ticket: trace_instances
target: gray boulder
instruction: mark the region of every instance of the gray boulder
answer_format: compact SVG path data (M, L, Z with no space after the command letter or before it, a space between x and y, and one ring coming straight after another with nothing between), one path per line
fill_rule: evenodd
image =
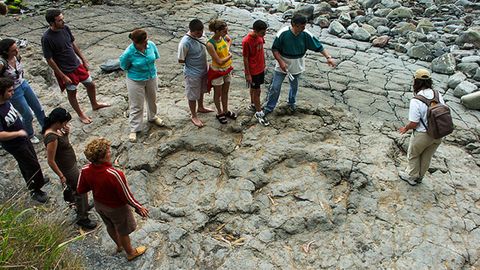
M420 19L418 22L416 29L417 32L425 33L425 34L430 32L433 31L434 27L432 22L428 19L426 18L422 18L424 19Z
M353 23L347 27L347 31L350 33L352 33L359 27L357 23Z
M456 63L455 57L451 53L447 53L435 59L432 62L432 71L437 73L450 75L455 73Z
M411 9L406 7L398 7L393 10L387 15L387 19L391 19L389 20L396 19L410 19L413 17L413 13Z
M339 22L339 21L335 20L331 22L329 27L328 30L329 33L337 36L341 36L342 34L346 34L348 33L344 26Z
M321 16L316 17L313 22L315 24L321 27L321 28L325 28L329 27L330 22L328 18L325 16L321 15Z
M439 10L438 10L437 6L433 5L434 6L431 6L426 9L425 10L423 15L426 17L432 17L437 14Z
M355 29L352 36L355 39L361 41L369 41L371 36L371 35L368 31L361 27L359 27Z
M474 80L479 81L480 81L480 69L479 67L476 71L475 75L473 77Z
M343 26L347 26L351 24L352 20L350 14L347 12L342 12L339 17L338 20Z
M401 5L398 1L394 0L382 0L381 3L384 7L388 8L393 9L400 7Z
M476 48L480 48L480 26L476 27L472 27L460 35L458 37L454 42L458 45L462 45L466 43L470 43L474 45Z
M374 13L374 15L378 17L384 18L393 10L389 8L382 8L377 10Z
M279 0L278 3L277 8L276 6L277 11L282 12L284 12L290 9L293 9L294 7L291 1L287 0Z
M428 61L430 61L434 58L433 57L430 50L425 44L421 43L417 43L408 49L407 54L409 56L412 58Z
M333 13L333 12L332 8L330 4L326 2L322 2L318 4L317 4L314 10L314 14L322 15L323 14L329 14Z
M375 29L376 28L368 24L363 24L362 27L364 29L372 35L375 35L377 32L377 30Z
M466 74L469 78L474 76L475 75L477 70L479 67L480 66L476 63L462 63L464 62L457 64L457 69L461 71Z
M308 20L313 19L314 9L315 9L313 5L309 5L302 4L298 5L294 12L294 14L299 14L305 16Z
M461 72L456 72L455 74L449 77L448 82L447 84L449 88L453 89L457 87L460 83L466 80L466 75Z
M461 62L464 63L480 63L480 56L478 55L474 55L470 56L466 56L461 59Z
M376 5L382 1L380 0L366 0L362 1L358 1L364 6L365 9L372 8Z
M457 85L457 86L454 90L453 96L460 98L463 96L474 92L477 91L478 87L474 84L468 81L464 81Z
M374 17L368 21L368 24L376 28L378 28L380 26L386 26L388 23L389 22L388 19L379 17Z
M480 91L479 91L465 95L461 97L461 103L467 108L476 110L480 110Z
M121 70L120 65L119 59L109 59L100 65L100 69L105 72L111 72L119 70Z
M389 34L390 32L390 28L389 28L385 26L381 25L377 27L377 32L381 35Z

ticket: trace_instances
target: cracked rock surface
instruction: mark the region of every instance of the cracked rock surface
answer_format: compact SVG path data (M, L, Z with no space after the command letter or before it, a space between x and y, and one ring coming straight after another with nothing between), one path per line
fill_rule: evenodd
M444 139L422 184L412 187L399 179L398 172L405 168L408 138L397 131L407 120L413 72L422 67L430 68L430 63L410 58L387 49L372 47L370 43L339 38L316 26L308 25L307 29L319 37L339 65L332 70L319 53L309 52L306 58L306 71L302 76L298 97L298 111L291 116L286 108L288 85L284 84L278 109L270 116L271 127L260 126L248 110L249 94L244 85L241 40L255 19L263 19L269 22L266 44L268 73L266 81L270 83L274 62L270 49L276 29L286 24L279 14L252 12L232 6L178 1L144 9L102 5L65 10L65 17L84 53L93 66L91 73L95 80L99 99L111 103L112 107L93 112L89 109L86 92L82 86L78 90L80 104L95 121L89 125L83 125L74 117L71 138L81 166L86 163L83 151L85 144L94 137L103 136L112 140L113 159L125 173L135 197L152 211L148 220L138 219L138 230L131 235L133 243L149 246L146 255L128 264L123 255L113 255L114 245L103 226L83 240L73 243L70 248L85 258L86 269L471 269L480 268L480 143L480 111L466 110L447 85L450 76L433 73L434 86L441 91L453 112L456 131ZM227 125L218 124L213 113L199 115L206 126L198 130L191 124L184 94L182 69L176 58L178 42L186 30L188 21L197 16L205 22L213 18L226 19L232 37L235 71L230 91L230 108L241 116ZM98 67L107 60L117 58L129 44L128 33L138 27L145 28L159 49L161 57L158 62L159 90L157 97L159 116L165 120L166 128L146 126L137 143L128 143L128 100L124 72L102 73ZM22 51L27 77L47 112L59 105L71 110L65 95L60 92L50 69L41 55L40 38L47 26L40 14L17 21L9 17L0 17L1 35L27 39L30 45ZM0 198L4 201L15 191L25 186L13 157L1 149ZM35 146L45 174L55 180L46 189L51 197L50 204L66 207L61 198L61 188L54 174L47 166L44 145ZM206 103L213 108L212 95L205 95ZM67 210L67 219L73 223L74 214ZM100 219L93 211L92 218Z

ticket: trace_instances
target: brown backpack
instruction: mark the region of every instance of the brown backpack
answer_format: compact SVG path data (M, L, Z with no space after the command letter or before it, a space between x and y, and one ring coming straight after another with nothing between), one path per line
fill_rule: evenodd
M421 117L420 120L423 125L426 129L428 135L435 139L441 138L453 132L453 123L449 107L444 104L441 104L439 100L439 94L436 90L432 90L434 93L434 99L427 99L426 97L419 95L415 95L414 98L419 100L426 104L428 108L427 113L428 127L423 121Z

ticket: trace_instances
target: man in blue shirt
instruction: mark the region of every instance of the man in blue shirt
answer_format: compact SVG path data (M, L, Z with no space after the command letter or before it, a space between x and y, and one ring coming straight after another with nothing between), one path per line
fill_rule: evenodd
M267 101L264 105L264 113L267 114L272 112L276 106L279 98L282 83L287 75L289 77L290 89L288 101L288 105L293 113L296 109L296 96L298 88L298 81L301 73L305 72L305 64L304 57L307 50L312 50L321 53L327 60L329 66L335 67L335 62L332 57L324 48L318 39L309 32L305 30L307 20L303 15L295 14L291 21L291 26L287 26L281 29L276 36L272 48L273 54L277 62L276 64L272 83L267 96Z
M194 19L189 24L189 31L181 40L178 47L178 63L184 63L185 86L185 90L191 114L191 120L194 125L200 128L205 124L197 117L197 112L204 113L214 112L212 109L204 107L203 100L204 93L207 92L207 71L208 67L205 40L203 33L204 29L203 23L199 19ZM197 108L197 102L198 104L198 111Z

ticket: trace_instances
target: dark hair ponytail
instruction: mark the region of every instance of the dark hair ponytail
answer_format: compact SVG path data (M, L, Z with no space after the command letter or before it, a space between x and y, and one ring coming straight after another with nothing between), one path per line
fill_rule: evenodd
M58 107L53 110L46 118L45 116L44 125L41 132L44 135L46 130L56 123L61 123L70 121L72 118L69 112L64 109L65 108Z

